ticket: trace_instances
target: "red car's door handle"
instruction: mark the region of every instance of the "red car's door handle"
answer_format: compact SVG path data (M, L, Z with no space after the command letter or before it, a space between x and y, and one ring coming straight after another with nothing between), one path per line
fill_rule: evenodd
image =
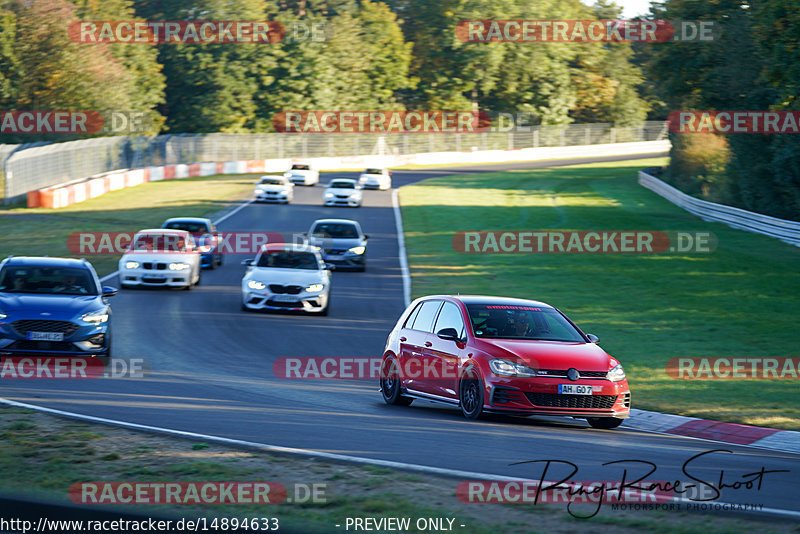
M398 339L402 342L408 341L407 340L407 338L405 337L401 337Z
M432 345L433 344L429 341L426 341L425 344L426 347L431 347Z

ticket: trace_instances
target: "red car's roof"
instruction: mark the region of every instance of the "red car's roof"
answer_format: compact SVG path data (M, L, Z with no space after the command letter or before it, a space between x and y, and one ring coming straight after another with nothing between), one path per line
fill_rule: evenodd
M540 301L508 297L489 296L479 295L430 295L421 298L427 299L436 298L448 298L458 300L465 304L488 304L497 305L520 306L520 305L553 307L548 304Z

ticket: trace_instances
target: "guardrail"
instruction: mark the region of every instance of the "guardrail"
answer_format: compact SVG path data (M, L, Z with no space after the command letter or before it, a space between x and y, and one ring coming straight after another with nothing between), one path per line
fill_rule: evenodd
M639 184L653 191L674 204L707 221L722 222L734 228L740 229L773 237L795 246L800 246L800 222L791 221L772 217L737 208L698 199L688 195L645 172L639 171Z
M221 133L118 137L104 137L35 146L20 145L4 159L0 158L6 178L3 189L6 204L16 201L29 192L99 175L120 169L136 169L157 166L228 161L334 157L355 157L367 155L390 155L423 153L514 150L565 146L596 145L662 140L667 136L666 122L651 121L624 128L607 123L538 126L477 133L338 134L253 133L231 134Z

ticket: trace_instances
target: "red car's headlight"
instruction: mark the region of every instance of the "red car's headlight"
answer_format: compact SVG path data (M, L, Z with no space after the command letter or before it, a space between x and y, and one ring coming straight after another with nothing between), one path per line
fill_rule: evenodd
M488 362L491 369L495 374L503 376L535 377L537 372L533 369L524 365L497 358L499 359L493 359Z
M608 372L606 376L607 379L613 382L621 381L626 379L625 373L621 365L618 364L610 370Z

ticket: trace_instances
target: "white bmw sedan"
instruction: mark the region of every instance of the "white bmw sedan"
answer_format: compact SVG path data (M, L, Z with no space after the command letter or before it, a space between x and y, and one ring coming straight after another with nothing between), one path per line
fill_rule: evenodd
M121 287L126 288L137 286L162 287L181 287L188 290L200 282L200 270L201 256L190 233L184 230L164 229L146 229L138 232L134 237L129 248L119 261L119 277Z
M255 183L254 196L255 202L277 202L288 203L293 200L294 190L294 184L285 177L277 175L264 175Z
M263 246L255 259L244 260L242 264L248 267L242 281L242 309L246 311L265 309L276 309L312 312L322 315L328 315L330 284L330 270L334 267L324 262L317 247L297 244L274 244Z
M391 173L388 169L382 168L367 168L359 177L358 183L365 189L375 189L386 190L391 188L392 184Z
M327 186L327 188L323 195L323 204L326 206L333 206L338 205L356 207L360 207L362 202L362 193L359 186L354 179L333 179Z
M312 164L294 163L289 170L284 173L284 177L288 179L294 184L298 184L306 186L312 186L319 183L319 172Z

